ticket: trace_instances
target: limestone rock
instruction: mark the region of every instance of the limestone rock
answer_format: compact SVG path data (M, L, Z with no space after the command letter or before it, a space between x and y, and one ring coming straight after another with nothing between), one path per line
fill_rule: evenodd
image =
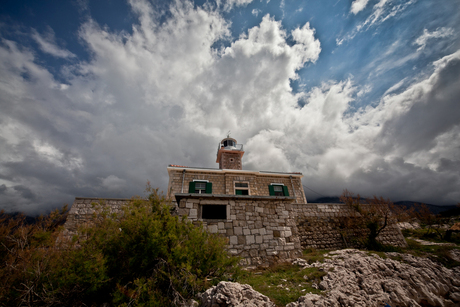
M419 224L420 223L415 222L409 223L411 222L399 222L401 223L397 223L399 228L402 230L408 229L412 230L416 229L420 229L421 228Z
M400 258L401 262L389 258L383 259L376 255L369 255L362 251L351 249L330 252L324 263L309 264L299 259L293 262L304 267L321 267L328 272L319 285L320 289L326 290L325 296L310 294L300 297L297 302L290 303L285 307L336 306L382 306L386 304L393 306L460 306L460 269L448 269L426 258L421 258L406 254L392 253L387 253L388 256L394 256Z
M223 281L215 286L207 290L201 295L202 307L273 307L276 305L268 299L269 298L254 290L249 285Z

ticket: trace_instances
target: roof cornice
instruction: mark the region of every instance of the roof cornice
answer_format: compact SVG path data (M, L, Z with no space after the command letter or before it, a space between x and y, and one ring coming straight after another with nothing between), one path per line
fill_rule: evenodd
M228 169L224 169L202 168L188 167L184 166L172 165L167 166L168 174L172 170L184 170L187 172L199 172L222 173L237 174L248 175L252 175L250 174L257 175L269 176L280 177L295 177L302 178L304 174L298 172L290 173L281 172L259 171L242 170Z

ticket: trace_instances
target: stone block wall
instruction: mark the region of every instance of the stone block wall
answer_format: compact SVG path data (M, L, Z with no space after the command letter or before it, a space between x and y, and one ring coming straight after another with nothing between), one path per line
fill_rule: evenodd
M235 152L223 150L219 162L219 168L222 169L232 169L241 170L242 168L242 156L239 152Z
M178 199L179 215L185 215L195 223L201 222L211 233L218 233L228 238L228 248L229 254L242 257L242 264L248 266L266 265L295 258L301 255L301 248L295 220L294 212L290 204L294 201L293 197L252 197L244 196L230 197L226 195L200 196L190 194ZM202 207L206 205L225 205L227 209L227 215L226 219L217 220L201 218Z
M110 198L106 199L96 198L88 198L76 197L72 206L68 214L64 227L64 238L70 239L77 234L78 228L83 226L90 225L98 211L102 208L110 213L122 213L122 207L128 203L131 199L120 199Z
M292 204L293 213L296 217L296 223L298 230L299 239L303 248L332 249L337 249L351 247L356 247L354 240L363 230L355 230L344 227L344 219L349 218L359 218L354 210L344 204L337 203L321 204L309 203L311 204ZM392 220L377 238L380 243L402 247L406 246L405 240L398 226Z
M356 217L356 212L343 204L301 204L295 203L295 197L280 197L251 195L247 196L234 195L196 194L176 194L177 202L177 211L179 215L186 216L194 223L202 223L211 233L218 233L228 238L228 250L230 254L243 257L242 264L249 266L267 265L271 263L286 261L300 256L304 248L329 249L339 249L353 246L353 229L344 229L343 219L350 217ZM64 236L70 238L77 233L78 227L91 223L98 209L93 203L101 204L110 213L122 213L122 206L128 203L129 199L76 198L72 206L66 221ZM379 235L378 240L382 243L397 246L406 246L405 240L396 224L391 224ZM226 205L226 212L225 219L202 219L203 205Z

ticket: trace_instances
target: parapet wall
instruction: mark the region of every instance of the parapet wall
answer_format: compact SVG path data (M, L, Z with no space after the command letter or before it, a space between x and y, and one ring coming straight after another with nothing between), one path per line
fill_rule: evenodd
M110 213L118 213L122 212L122 207L128 203L131 199L121 199L109 198L105 199L99 198L90 198L76 197L72 206L68 214L64 227L64 237L70 239L77 234L79 227L85 226L90 224L94 219L94 215L98 213L95 203L101 206Z
M211 233L218 233L228 238L228 250L230 254L243 257L242 264L249 266L265 265L276 262L280 262L298 257L304 248L329 249L337 249L357 246L353 239L354 230L344 227L344 221L348 218L358 218L355 211L344 204L294 204L295 197L282 197L191 194L184 194L178 198L177 211L179 215L185 215L194 223L202 223ZM78 227L82 226L91 222L97 212L93 203L99 203L111 213L121 212L121 207L127 203L129 199L76 198L65 223L65 236L70 238L77 233ZM402 247L407 245L397 225L391 222L377 238L381 243ZM202 219L203 207L209 205L216 205L225 206L226 210L225 218L220 219Z

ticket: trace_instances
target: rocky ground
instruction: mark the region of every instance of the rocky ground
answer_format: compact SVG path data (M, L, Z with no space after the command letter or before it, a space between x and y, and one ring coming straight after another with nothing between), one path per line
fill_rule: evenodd
M201 297L202 303L202 307L275 307L275 304L270 301L269 298L252 289L252 286L231 282L220 282L218 285L207 290Z
M386 253L387 258L384 259L376 255L353 249L331 251L323 263L318 262L311 264L302 259L297 259L292 263L304 267L318 267L328 273L317 287L325 291L325 295L307 294L301 297L295 302L290 303L285 307L336 306L383 306L387 304L392 307L397 306L460 306L460 267L449 269L426 258L415 257L409 254L391 253ZM221 282L217 286L207 290L202 296L202 307L237 307L248 306L252 307L275 306L267 297L254 290L249 286L236 283Z

